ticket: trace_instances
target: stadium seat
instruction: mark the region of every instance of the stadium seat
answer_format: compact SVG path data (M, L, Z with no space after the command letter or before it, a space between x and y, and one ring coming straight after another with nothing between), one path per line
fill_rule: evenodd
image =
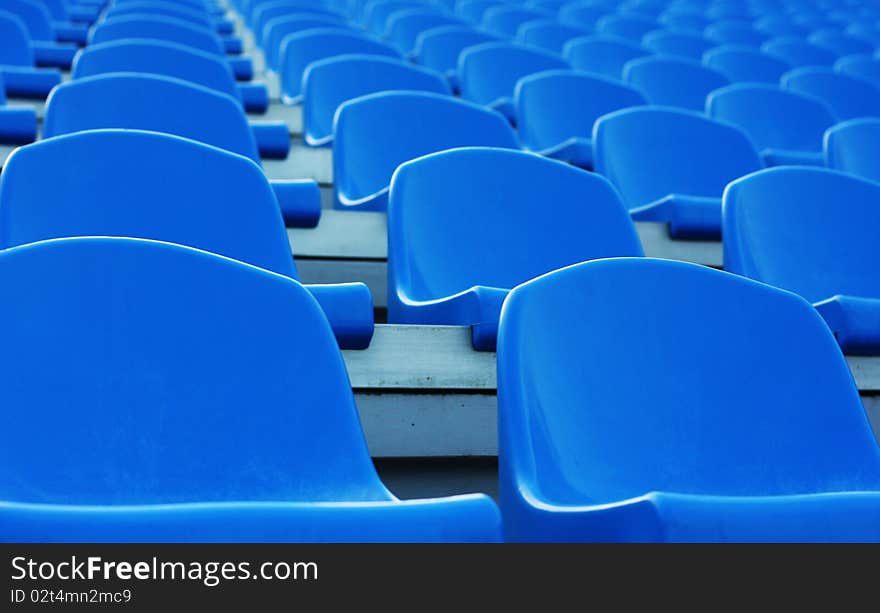
M5 414L0 459L6 468L0 481L0 541L35 542L231 542L490 541L499 539L500 518L494 502L482 495L400 502L385 488L370 459L344 363L322 312L307 290L291 279L209 253L172 244L125 238L78 238L47 241L0 253L0 279L17 298L1 306L10 356L0 375ZM45 385L46 368L53 371L52 385ZM40 437L27 435L39 427Z
M514 288L504 306L498 339L499 494L507 541L698 542L880 541L880 454L847 364L826 327L807 302L794 295L738 276L689 263L643 258L618 258L592 261L567 268Z
M763 84L736 84L717 91L710 95L706 103L706 113L711 117L737 125L748 134L768 166L793 165L824 165L821 149L824 131L838 121L830 106L823 101L813 96L783 89L778 86Z
M516 88L515 103L519 135L525 148L536 153L577 165L588 169L592 169L592 134L594 122L600 117L610 112L624 108L646 104L644 97L636 90L611 79L568 71L553 70L534 74L520 80Z
M820 98L829 105L838 119L843 120L863 117L880 116L880 90L860 79L836 72L832 68L814 67L806 67L791 71L782 76L781 83L783 88Z
M569 41L564 47L563 56L575 70L589 73L614 79L619 81L622 77L623 67L628 61L650 55L650 51L639 45L620 38L608 36L587 36Z
M334 145L333 166L335 206L340 209L373 211L386 209L389 182L397 166L411 159L446 149L470 146L488 146L517 149L518 144L516 136L509 124L501 114L472 103L437 94L424 92L383 92L349 100L338 109L334 125Z
M542 10L527 9L516 6L500 6L491 8L485 11L481 24L484 29L495 36L506 39L514 39L520 26L531 21L549 18L551 14Z
M876 87L880 89L880 61L869 55L855 55L842 58L834 64L834 70L841 73L867 81Z
M17 16L25 27L32 46L37 65L43 67L55 67L65 69L69 68L78 49L76 44L65 42L58 42L50 13L46 7L40 2L35 0L3 0L2 9Z
M707 51L703 57L703 64L724 74L732 83L743 82L757 82L777 84L784 73L791 70L792 66L785 61L755 48L736 45L723 45Z
M445 75L454 91L458 92L461 89L457 72L459 56L464 49L476 45L488 42L497 41L495 37L482 31L468 27L454 26L444 26L424 32L418 37L413 55L414 61L419 64Z
M61 73L54 68L40 69L36 68L36 61L26 26L19 16L0 9L0 75L5 85L5 93L13 97L36 98L45 98L54 86L61 82Z
M249 124L239 105L231 97L179 79L139 73L111 73L70 81L57 87L47 101L43 126L43 136L47 138L79 131L107 128L150 130L197 140L245 156L259 164L261 155L268 158L286 157L290 144L287 126L281 123ZM279 183L278 195L286 221L294 227L314 227L320 218L320 195L316 184L310 180Z
M472 326L472 342L477 350L494 350L501 306L509 290L523 282L566 265L608 256L642 256L642 249L633 225L614 188L604 178L549 159L511 150L484 148L465 148L437 153L403 163L395 173L391 185L388 209L389 243L389 274L388 319L395 323Z
M232 70L227 62L213 54L202 52L187 46L155 39L126 39L118 41L89 45L78 54L72 68L71 77L75 79L115 72L138 72L171 77L191 82L229 95L241 101L243 108L249 112L263 113L267 110L269 102L267 89L264 85L255 83L236 83Z
M811 28L799 25L786 17L767 16L756 20L753 24L754 28L758 31L773 37L777 37L806 38L809 34Z
M867 41L875 47L880 46L880 28L873 24L865 23L852 23L846 28L845 32L850 35L858 39Z
M824 136L824 157L826 166L871 180L880 182L880 118L861 118L845 121L837 124L827 130Z
M320 3L310 3L292 2L288 0L276 0L262 4L255 10L252 30L256 41L265 49L268 41L267 37L269 24L277 19L294 16L320 18L338 25L346 25L350 22L344 15Z
M708 26L704 32L704 36L708 39L720 45L732 45L753 47L758 48L771 37L763 33L756 31L749 22L720 22Z
M0 144L9 145L14 145L32 142L37 138L38 128L36 112L31 108L10 108L6 106L5 84L2 76L0 76ZM4 163L0 159L0 167Z
M304 142L311 146L329 145L333 138L333 120L339 106L350 99L377 92L393 90L425 91L452 95L448 83L442 75L431 70L409 64L397 59L372 55L342 55L311 63L306 71L303 80L303 116Z
M610 14L599 19L596 23L595 29L598 34L621 37L635 43L639 43L642 39L644 35L658 27L657 20L634 14Z
M631 60L624 67L622 80L641 92L650 104L676 107L690 110L701 111L705 108L706 98L709 93L728 84L728 79L721 73L691 60L665 56L656 56Z
M179 243L240 260L295 279L297 272L279 209L279 186L270 184L258 167L244 157L187 139L141 130L91 130L47 139L12 153L0 181L0 246L6 248L52 238L70 236L129 236ZM364 284L310 285L330 320L342 346L361 349L369 344L373 327L372 297Z
M867 41L862 40L837 31L820 31L810 35L807 40L818 47L826 49L838 56L858 54L868 54L874 51L875 45Z
M414 51L419 35L426 31L445 26L463 26L464 22L453 15L444 13L436 9L414 8L397 11L389 17L385 34L388 41L405 56L410 56Z
M570 40L590 34L585 28L562 24L553 19L544 19L527 22L520 27L517 34L517 42L525 45L535 47L556 54L561 54L566 43Z
M116 2L108 8L104 14L105 18L119 17L134 14L142 14L146 13L177 18L214 29L220 34L232 34L234 30L234 23L228 19L214 17L205 10L201 10L165 0L142 0L120 4Z
M695 13L674 13L666 12L657 17L658 25L671 32L701 34L712 22L703 15Z
M316 28L302 31L285 37L280 58L280 72L283 94L287 103L295 104L302 101L302 86L303 76L310 63L315 61L344 54L367 54L399 58L400 54L392 47L378 41L363 33L341 28Z
M430 6L434 3L428 2L422 2L419 0L371 0L366 4L363 24L369 33L377 37L381 36L386 32L388 19L394 13L400 10L416 8L422 8Z
M721 195L729 181L763 168L761 158L746 135L734 126L716 121L698 113L670 108L642 107L617 111L604 116L596 122L593 134L594 168L617 187L634 220L668 223L673 238L719 238L721 225Z
M522 45L500 42L490 42L470 47L462 52L459 57L458 73L462 98L499 111L514 123L516 119L513 97L517 82L521 78L541 71L570 68L560 56Z
M877 238L880 234L880 187L877 183L832 170L815 168L789 167L762 171L733 182L724 194L724 269L797 293L813 303L830 327L844 352L854 354L880 355L880 278L877 274Z
M573 25L577 27L583 27L594 31L598 20L610 12L610 11L603 7L581 2L568 2L559 9L558 16L560 23Z
M509 6L505 0L456 0L455 13L467 22L474 25L480 25L485 14L490 8Z
M264 29L264 38L263 51L267 67L271 70L276 72L280 71L283 42L287 36L316 28L347 28L348 26L337 18L324 14L294 13L286 16L274 18L267 23Z
M813 66L832 66L838 57L835 53L797 38L779 38L770 40L762 45L761 50L785 61L794 67Z
M646 34L642 40L642 46L657 54L682 57L696 61L701 59L704 52L714 46L712 42L697 34L674 32L663 30L656 30Z

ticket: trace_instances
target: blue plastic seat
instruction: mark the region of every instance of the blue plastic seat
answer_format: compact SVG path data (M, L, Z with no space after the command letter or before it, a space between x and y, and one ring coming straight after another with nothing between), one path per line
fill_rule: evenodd
M383 35L386 31L388 18L395 12L403 9L420 8L431 5L431 3L418 0L371 0L366 4L363 23L366 27L367 31L378 37Z
M176 136L136 130L91 130L47 139L13 152L0 179L0 247L5 248L63 236L128 236L161 240L187 245L229 257L293 278L298 278L279 207L279 185L272 185L253 162L236 154ZM364 284L310 286L331 322L342 346L361 349L369 344L373 328L372 297Z
M458 72L462 98L487 106L501 112L515 123L515 108L513 102L513 95L518 80L531 74L548 70L569 68L568 64L559 56L548 52L522 45L500 42L490 42L471 47L462 52L459 58Z
M843 120L861 117L880 116L880 91L871 84L857 78L836 72L832 68L806 67L787 72L782 78L781 83L783 88L820 98L830 106L837 118Z
M233 22L224 18L216 18L205 10L201 10L177 3L164 0L142 0L123 4L116 3L109 7L104 14L105 18L118 17L133 14L140 14L147 13L166 16L181 19L212 28L221 34L233 34L235 26Z
M276 19L293 16L309 16L315 18L319 17L340 25L348 24L348 21L344 15L321 3L284 0L274 0L260 4L254 12L253 23L251 27L257 42L265 49L267 44L268 25Z
M880 27L874 24L857 22L851 24L846 28L845 32L850 35L860 40L867 41L875 47L880 46Z
M36 69L36 60L26 26L19 16L0 9L0 75L5 85L5 93L13 97L44 98L54 86L61 82L61 74L56 68Z
M820 31L810 35L807 40L818 47L825 49L839 56L867 53L873 53L875 45L867 41L862 40L837 31Z
M834 64L834 70L843 74L864 80L874 85L875 87L880 88L880 61L869 55L855 55L843 57Z
M2 76L0 76L0 143L4 144L13 145L33 142L36 138L38 129L36 112L31 108L6 108L5 84Z
M3 0L2 9L17 16L26 28L38 66L55 67L66 69L70 67L78 48L75 44L64 42L58 42L50 13L46 7L41 2L32 0Z
M71 81L56 87L46 104L42 135L47 138L79 131L107 128L150 130L197 140L245 156L259 164L260 156L272 158L286 157L290 144L287 126L281 123L250 126L240 106L229 96L179 79L139 73L111 73ZM315 227L320 217L320 195L316 182L309 180L279 182L278 192L286 222L295 227Z
M594 30L599 19L611 12L602 6L598 6L581 2L569 2L559 9L558 16L560 23L573 25L579 27L585 27Z
M79 238L48 241L0 253L0 279L17 297L0 308L8 330L5 341L15 357L2 370L3 403L9 413L4 420L0 458L5 467L0 484L0 540L7 542L229 542L490 541L499 539L500 518L494 502L482 495L400 502L384 487L371 462L342 357L320 308L306 290L293 280L232 260L174 244L123 238ZM53 370L53 385L44 385L46 367ZM39 427L40 438L27 435Z
M650 55L650 51L639 45L618 37L606 36L588 36L569 41L564 48L563 56L575 70L589 73L617 80L621 80L624 65L631 60Z
M78 54L71 73L73 79L115 72L137 72L171 77L191 82L229 95L240 100L245 111L264 113L269 105L268 92L263 84L237 84L230 65L222 59L213 54L202 52L188 46L152 39L127 39L118 41L89 45Z
M529 150L588 169L592 168L592 135L594 122L603 115L624 108L646 104L643 96L636 90L611 79L568 71L546 71L523 78L518 83L515 95L515 101L518 130L523 146Z
M705 108L706 97L713 91L728 84L729 80L720 72L688 59L665 56L655 56L632 60L624 66L623 75L624 81L641 92L649 103L656 105L671 106L690 110L701 111Z
M56 40L62 42L68 42L81 45L86 43L90 24L78 22L73 22L71 13L68 5L65 0L40 0L39 3L48 10L52 21L51 25L54 31ZM94 11L90 16L93 22L95 16Z
M459 55L465 49L475 45L498 40L493 36L475 28L455 26L444 26L424 32L418 37L413 55L414 61L419 64L445 75L456 92L459 88L459 79L457 73Z
M762 45L761 50L785 61L794 67L811 66L832 66L838 57L835 53L797 38L777 38L766 42Z
M755 29L774 37L782 37L805 38L809 35L811 28L794 23L790 18L768 15L753 22Z
M514 39L520 26L528 22L541 19L545 19L552 16L552 14L541 10L529 9L509 5L490 8L485 12L481 23L483 28L492 34L505 39Z
M303 117L304 141L311 146L329 145L333 138L333 120L339 106L350 99L377 92L395 90L425 91L451 95L449 85L443 76L434 71L409 64L397 59L379 56L363 55L342 55L311 63L303 78Z
M288 103L301 103L303 93L302 88L303 75L310 64L315 61L345 54L366 54L400 58L399 52L392 47L376 40L363 33L341 28L316 28L290 34L284 38L280 58L280 73L283 93Z
M724 45L707 51L703 57L703 64L724 74L732 83L745 82L778 83L783 74L791 70L792 66L785 61L779 58L751 47L732 45Z
M390 191L388 211L389 239L389 281L388 312L389 322L472 326L472 341L477 350L494 350L501 306L509 290L523 282L567 265L596 258L625 255L642 256L642 249L634 227L614 188L603 178L561 163L522 152L485 148L466 148L436 153L404 163L395 172Z
M460 26L465 24L462 20L452 15L443 13L433 8L419 8L415 9L404 9L391 14L387 22L386 39L403 54L408 56L413 53L419 36L424 32L443 26Z
M880 278L877 273L877 238L880 233L880 184L833 170L789 167L763 171L731 183L724 196L724 269L797 293L814 303L846 353L880 355Z
M763 33L756 31L749 22L719 22L708 26L704 32L704 36L708 39L715 42L720 45L731 45L746 46L758 48L771 37Z
M604 116L596 122L593 134L594 169L616 185L634 220L668 223L673 238L719 238L721 226L721 194L730 181L762 168L763 162L747 136L734 126L713 120L701 114L672 108L642 107L617 111Z
M668 31L674 32L700 34L713 22L704 15L700 13L682 12L671 12L667 11L660 15L657 19L658 24Z
M642 258L618 258L592 261L564 269L514 288L504 305L498 340L499 493L507 541L702 542L880 541L880 454L849 369L831 334L807 302L790 293L711 268L680 262Z
M823 144L825 164L829 167L875 181L880 182L880 118L861 118L845 121L837 124L826 131Z
M506 0L457 0L455 7L455 14L473 25L477 25L481 23L486 12L491 8L498 7L507 6Z
M783 89L778 86L763 84L736 84L717 91L710 95L706 104L706 113L711 117L737 125L748 134L768 166L792 165L824 165L821 149L824 131L838 121L831 107L820 99L813 96Z
M595 27L597 33L607 35L620 37L631 41L637 43L641 41L644 35L658 27L657 20L634 14L625 15L623 14L611 14L603 17L598 20Z
M317 28L348 28L347 24L334 17L325 14L311 13L294 13L286 16L278 17L269 21L264 28L264 39L263 50L267 66L271 71L279 72L281 64L281 56L283 41L288 35L298 33Z
M423 92L383 92L349 100L338 109L334 125L334 145L333 166L335 206L342 209L373 211L386 209L389 183L396 168L404 162L430 153L458 147L479 146L518 149L517 138L509 124L501 114L478 105L438 94Z
M517 34L517 41L525 45L532 46L556 54L561 54L566 43L573 39L587 35L589 31L584 28L575 26L562 24L552 18L527 22L520 27Z
M663 30L657 30L647 33L642 40L642 46L657 54L682 57L696 61L701 59L704 52L714 46L712 42L697 34L674 32Z
M199 50L224 57L228 50L224 42L231 39L221 39L216 32L207 26L193 23L180 18L146 13L134 13L105 19L93 28L89 37L89 44L115 41L130 38L157 39L189 46Z

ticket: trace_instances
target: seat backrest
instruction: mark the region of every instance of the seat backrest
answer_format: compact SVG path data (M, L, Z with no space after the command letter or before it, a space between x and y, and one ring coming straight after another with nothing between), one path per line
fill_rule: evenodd
M507 6L506 0L456 0L455 13L466 21L472 24L480 24L486 12L491 8Z
M809 66L832 66L839 56L834 53L798 38L779 38L770 40L762 45L761 50L777 57L787 62L794 67Z
M259 164L260 160L256 142L240 103L232 97L180 79L140 73L109 73L70 81L55 87L47 101L43 126L43 137L50 137L79 131L106 128L139 129L172 134L206 143L247 157Z
M402 162L446 149L470 146L489 146L518 149L516 136L506 119L499 113L465 101L427 92L383 92L349 100L338 109L334 127L334 185L338 202L345 204L369 197L387 189L394 171Z
M570 71L555 71L536 73L518 81L515 97L518 132L524 145L533 150L547 149L574 137L590 138L592 134L594 122L603 115L624 108L646 104L644 97L636 90L614 80Z
M701 111L705 108L706 98L711 92L728 84L728 79L721 73L692 60L667 56L655 56L631 60L624 66L623 75L624 81L641 92L650 104L669 106L697 111Z
M490 42L471 47L462 52L459 58L458 72L460 80L462 98L482 104L489 104L501 98L512 97L517 81L524 76L547 70L560 69L567 69L568 65L561 57L542 50L516 44L500 42Z
M184 45L151 39L129 39L112 42L90 45L77 54L72 67L72 78L76 79L116 72L138 72L175 78L194 83L239 99L239 94L230 65L213 54L205 53Z
M706 112L711 117L735 124L746 132L759 150L769 148L789 150L820 151L825 130L837 122L833 112L825 102L811 95L785 90L777 86L766 84L740 83L713 92L706 104Z
M880 46L880 28L873 24L861 22L855 22L848 25L846 29L846 33L860 40L867 41L875 46Z
M628 61L645 56L651 55L650 51L636 44L620 37L602 36L590 36L574 39L568 42L563 49L563 56L575 70L586 72L618 80L622 79L623 67Z
M172 17L207 27L215 27L214 21L207 12L174 2L159 0L141 0L122 4L116 3L106 10L104 15L106 19L126 16L134 14L147 14Z
M689 263L645 258L616 258L581 263L516 287L504 304L498 340L499 467L502 492L557 504L594 505L616 502L655 492L725 496L765 496L877 489L880 484L880 455L848 366L830 331L812 307L796 295L728 273Z
M369 32L376 36L380 36L385 33L389 17L395 12L403 9L422 8L432 3L418 0L370 0L365 8L364 24Z
M596 171L608 178L618 188L626 205L633 208L647 204L671 194L712 197L720 197L728 182L764 167L763 162L747 136L733 125L716 121L697 113L672 108L638 107L614 112L600 118L595 125L593 135L594 166Z
M566 164L524 152L503 149L467 148L434 153L402 164L394 174L389 197L389 310L400 304L399 295L425 301L450 296L478 285L507 289L562 266L601 257L642 255L641 246L630 217L612 186L604 178Z
M704 52L712 47L713 43L707 40L702 35L662 30L656 30L648 33L642 38L642 46L658 54L681 57L700 62Z
M369 54L399 58L400 54L397 50L370 37L366 34L343 28L315 28L287 35L283 40L280 55L280 73L284 95L293 101L299 100L302 95L302 82L304 73L310 64L315 61L344 54Z
M55 35L51 15L48 10L42 3L32 0L3 0L2 9L19 17L26 28L29 37L32 41L49 42L55 42Z
M783 88L800 93L814 96L821 99L831 107L837 118L843 120L861 117L880 116L880 90L865 81L837 72L830 68L820 67L803 67L786 73L780 81Z
M0 50L0 65L6 65L32 67L35 63L34 55L30 43L30 38L24 21L17 15L4 10L0 10Z
M417 39L421 33L435 28L446 26L459 26L464 25L463 21L453 15L442 12L434 8L411 8L400 10L392 13L387 22L386 36L389 42L404 54L411 54L415 47Z
M602 34L621 37L636 43L640 42L645 34L653 30L657 29L658 25L655 19L634 14L625 14L613 13L600 18L596 23L595 29L597 33Z
M569 2L562 6L558 13L558 19L561 23L574 25L580 27L585 27L594 30L599 19L606 15L609 11L606 8L582 2Z
M755 29L774 37L806 38L810 32L810 28L806 26L796 24L788 18L770 15L757 19L754 23Z
M725 192L723 220L725 270L792 291L814 303L838 295L880 298L880 278L877 274L877 241L880 234L880 184L838 171L815 167L791 167L767 169L732 182Z
M528 9L516 6L507 5L490 8L484 14L482 21L482 27L491 33L502 38L511 39L515 37L520 26L525 23L539 19L545 19L553 14L537 9Z
M784 60L763 52L756 48L739 45L723 45L707 51L703 57L703 64L724 74L732 83L743 82L759 82L777 84L784 73L790 70L792 66Z
M280 68L280 63L282 43L288 35L318 28L347 28L348 26L337 18L329 15L317 13L293 13L282 16L275 17L267 22L263 30L263 49L268 67L277 72Z
M448 83L439 73L389 57L366 55L342 55L311 63L303 77L303 124L306 140L311 144L322 144L332 139L334 117L339 106L348 100L371 93L394 90L427 91L442 94L451 94Z
M561 54L566 43L570 40L590 34L586 28L562 24L553 19L541 19L527 22L521 25L517 33L517 41L525 45L535 47L556 54Z
M749 22L734 22L728 21L709 24L704 33L706 38L715 42L720 45L737 45L759 48L770 37L766 34L755 30Z
M36 504L131 505L206 502L249 502L393 500L378 478L367 450L344 363L323 311L306 289L291 279L229 259L178 245L126 238L70 238L33 244L0 252L0 280L16 297L0 306L9 358L0 370L0 391L6 411L0 444L0 499Z
M876 87L880 89L880 61L869 55L854 55L842 58L834 64L834 70L841 73L868 81Z
M216 33L204 26L197 25L179 18L146 14L132 14L124 16L110 18L103 21L90 31L89 44L96 44L131 39L153 39L180 44L221 57L225 57L225 51Z
M414 52L415 62L444 74L457 68L459 56L464 49L476 45L497 40L494 36L474 28L462 26L444 26L424 32L418 37Z
M873 53L875 45L867 41L848 35L837 30L824 30L812 33L807 40L818 47L825 49L839 56L867 53Z
M270 22L279 18L297 15L308 15L312 17L321 17L328 21L345 26L348 22L342 14L324 5L317 3L290 2L292 0L276 0L263 3L254 11L254 16L252 29L257 39L265 48L267 41L266 36L268 32L267 27Z
M861 118L841 122L827 130L824 137L824 145L825 162L828 167L856 175L868 179L880 182L880 118Z
M700 34L713 22L700 11L688 12L673 12L667 11L658 16L657 20L659 25L672 32Z
M216 253L296 279L296 272L278 204L270 185L258 166L244 157L191 140L154 132L112 129L86 131L50 138L19 149L10 157L0 180L0 247L5 248L64 236L128 236L178 243Z

